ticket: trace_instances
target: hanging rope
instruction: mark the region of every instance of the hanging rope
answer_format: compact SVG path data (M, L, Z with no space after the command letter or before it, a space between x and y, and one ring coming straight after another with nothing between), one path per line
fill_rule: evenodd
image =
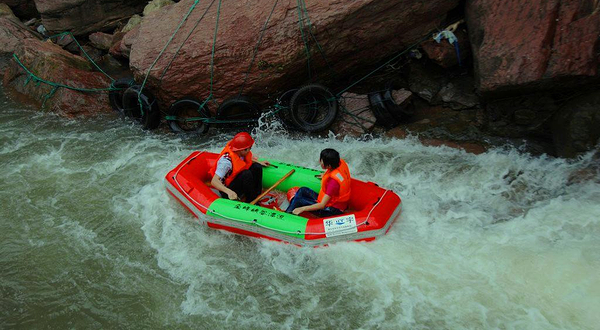
M245 77L239 92L238 96L242 95L244 87L245 87L249 74L250 73L252 68L260 46L262 42L263 37L269 22L279 0L276 0L272 8L270 13L267 18L261 30L261 32L257 43L254 50L252 59L245 75Z

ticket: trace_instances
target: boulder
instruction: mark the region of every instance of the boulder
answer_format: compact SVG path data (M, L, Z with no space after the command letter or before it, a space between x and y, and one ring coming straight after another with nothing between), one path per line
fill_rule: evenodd
M92 32L109 30L115 28L119 22L128 19L131 15L142 12L143 8L147 4L147 0L112 0L108 1L98 0L35 0L36 5L46 29L54 33L65 31L70 31L77 35L82 35Z
M12 55L22 40L30 38L39 38L39 36L28 28L13 14L11 9L5 3L0 3L0 77L1 77L9 62L12 61Z
M241 0L222 3L213 67L211 57L217 14L217 2L200 2L152 70L148 82L148 88L164 101L169 102L184 96L194 96L204 100L211 89L211 71L213 84L213 97L219 102L232 95L232 91L239 90L252 60L254 65L249 71L245 92L260 100L277 89L284 91L310 81L303 35L310 48L310 75L325 79L327 73L335 72L347 78L357 73L358 69L371 68L375 63L406 48L425 36L441 24L447 12L459 4L458 0L445 1L437 0L427 2L372 0L344 2L338 1L306 1L311 30L305 29L303 34L299 29L297 1L279 1L274 9L255 58L253 54L265 23L273 7L273 0ZM137 77L144 76L195 1L183 0L145 18L141 25L139 35L131 47L130 64ZM204 11L208 11L197 28L191 33ZM309 25L305 12L299 11L304 15L303 24Z
M153 0L147 5L146 5L143 11L143 16L147 16L153 12L157 11L166 6L174 4L175 2L171 0Z
M140 29L138 24L138 26L136 26L130 31L123 35L119 41L115 42L109 51L110 54L118 58L129 58L131 50L131 47L133 43L137 38L139 34Z
M332 131L341 136L349 135L356 137L363 135L371 131L371 130L375 125L376 118L370 110L368 95L361 95L350 93L343 93L340 99L340 108L341 112L332 126Z
M11 8L15 15L22 19L26 19L40 16L36 8L34 0L0 0L0 4L6 4Z
M142 22L143 18L139 15L135 14L136 15L131 16L127 22L127 23L121 30L121 32L126 33L132 30Z
M44 83L37 84L34 80L29 80L29 74L15 61L11 61L4 75L3 83L5 92L11 97L19 101L33 105L66 117L87 116L110 112L111 110L106 92L86 92L76 91L61 87L53 91L54 87ZM74 87L92 89L98 89L109 88L110 80L100 73L92 71L91 65L81 57L71 54L52 42L44 42L33 39L24 39L22 43L17 49L15 53L24 66L30 71L42 79Z
M113 36L114 35L101 32L97 32L90 35L89 39L92 45L96 48L102 50L109 50L113 43Z
M596 147L600 147L600 92L596 92L574 98L561 107L553 119L552 128L553 138L556 150L558 156L572 158L594 149Z
M521 0L509 2L503 2L492 0L472 0L466 2L466 16L475 64L475 73L480 91L488 96L498 93L509 92L521 93L525 89L538 90L551 88L557 85L563 87L574 87L586 80L596 80L599 74L600 62L598 51L600 44L600 3L596 1L546 0Z

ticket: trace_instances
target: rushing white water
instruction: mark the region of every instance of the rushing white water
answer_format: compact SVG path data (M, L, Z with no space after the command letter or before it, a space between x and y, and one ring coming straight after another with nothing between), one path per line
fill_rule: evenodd
M597 179L572 181L568 178L593 163L591 154L575 161L531 157L511 148L495 149L478 156L445 147L425 147L416 140L350 139L292 137L276 126L267 125L256 131L257 143L252 152L260 156L317 168L319 151L326 146L340 150L355 177L376 182L397 192L403 198L403 213L387 235L372 243L339 243L326 248L303 248L233 235L203 227L165 191L163 176L193 150L217 151L233 132L183 139L166 132L149 132L112 116L74 121L18 108L0 96L0 328L55 328L334 329L597 329L600 322L600 188Z

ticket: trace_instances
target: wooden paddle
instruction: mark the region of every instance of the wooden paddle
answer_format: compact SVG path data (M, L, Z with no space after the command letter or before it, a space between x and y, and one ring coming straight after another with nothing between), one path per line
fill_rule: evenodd
M276 183L266 190L250 203L252 205L254 205L263 197L276 187L282 182L290 176L295 172L295 169L292 169L292 170L276 182Z

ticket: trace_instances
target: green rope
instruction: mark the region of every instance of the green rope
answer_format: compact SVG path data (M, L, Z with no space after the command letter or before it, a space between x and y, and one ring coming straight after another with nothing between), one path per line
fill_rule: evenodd
M304 19L302 14L300 0L297 0L298 21L299 27L304 44L307 57L307 61L309 80L312 79L311 77L310 60L310 49L307 41L304 34L304 23L303 21Z
M116 80L108 74L97 65L96 63L88 54L77 40L74 35L70 32L64 32L53 36L50 36L48 39L61 37L59 38L61 39L65 37L63 36L69 35L72 37L78 47L85 56L91 63L97 69L112 81Z
M212 51L211 56L211 68L210 89L210 93L208 98L206 99L212 98L213 94L214 76L214 58L216 46L216 42L218 30L222 0L219 0L217 11L216 23L215 27L215 31L213 39Z
M195 24L186 37L181 43L168 64L167 65L163 71L159 80L161 83L166 73L169 69L184 45L192 34L196 29L216 0L212 0L212 1L198 20L196 20Z
M313 30L312 26L306 5L306 4L305 0L300 0L302 4L302 8L306 16L306 19L308 23L308 32L314 41L321 56L325 62L328 67L337 75L337 73L334 69L333 67L328 60L326 55L325 54L323 49L318 41L312 31Z
M258 51L259 48L262 42L262 39L266 30L268 24L279 0L276 0L268 17L264 24L262 29L257 43L255 47L252 59L248 68L242 85L238 94L239 97L243 92L243 90L246 84L249 74L250 73L257 55Z

